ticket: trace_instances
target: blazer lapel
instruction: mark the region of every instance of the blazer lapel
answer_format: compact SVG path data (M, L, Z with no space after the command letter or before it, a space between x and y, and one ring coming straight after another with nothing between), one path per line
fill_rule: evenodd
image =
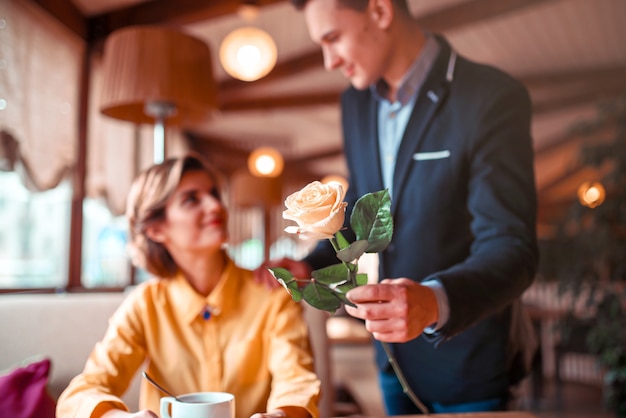
M392 214L396 212L403 191L410 166L413 162L412 156L419 146L437 110L445 100L449 90L449 83L446 79L446 73L451 54L450 46L443 39L438 37L441 50L426 81L422 87L407 125L397 154L393 183Z
M368 181L368 192L378 191L383 189L383 183L380 162L380 153L378 141L378 129L377 102L368 90L368 99L359 101L359 113L367 115L366 123L362 124L357 127L360 131L361 145L363 149L364 160L360 161L359 171Z

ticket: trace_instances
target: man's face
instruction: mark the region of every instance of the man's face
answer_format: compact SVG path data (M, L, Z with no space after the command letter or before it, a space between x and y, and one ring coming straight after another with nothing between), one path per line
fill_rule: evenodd
M324 58L324 65L327 70L340 70L350 81L353 86L358 89L365 89L383 76L386 65L389 47L388 38L382 24L373 11L377 0L370 0L368 7L362 11L352 9L338 5L337 0L309 0L304 9L304 14L311 39L322 47Z

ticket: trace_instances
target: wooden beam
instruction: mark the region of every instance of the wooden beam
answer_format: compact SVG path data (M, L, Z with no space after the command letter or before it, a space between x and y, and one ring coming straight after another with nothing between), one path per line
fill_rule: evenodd
M602 123L587 127L583 134L579 131L568 132L564 135L552 140L547 141L540 146L535 147L534 152L536 157L546 154L556 150L562 146L578 141L590 140L590 138L595 138L606 134L606 132L613 132L618 126L616 120L607 120Z
M552 179L539 187L538 187L537 191L540 200L545 199L545 196L549 190L555 187L579 173L585 168L580 164L576 164L576 166L571 167L564 172L560 173L560 175Z
M615 83L603 83L603 85L589 86L588 88L579 90L569 94L563 94L559 96L548 99L533 101L533 114L543 114L555 111L559 111L565 108L580 105L587 103L593 103L605 100L621 97L626 93L626 77L625 80Z
M451 30L455 30L467 25L472 24L519 10L523 8L531 7L541 3L549 2L554 0L469 0L417 18L421 26L433 32L443 32Z
M329 158L334 158L343 154L343 146L336 146L334 147L330 147L326 149L320 150L316 152L310 153L305 156L301 156L294 158L287 159L285 162L286 164L295 165L299 165L308 163ZM341 142L340 138L337 142Z
M148 24L161 24L180 25L213 19L236 13L241 4L241 0L153 0L144 2L122 9L96 16L91 19L93 26L98 28L97 37L105 37L113 31L126 26ZM285 1L286 0L258 0L257 3L260 7Z
M224 111L236 111L255 110L277 108L288 108L314 106L323 105L338 104L341 91L316 92L301 94L242 99L228 100L230 99L223 100L220 108Z
M611 80L615 82L621 82L626 85L626 66L622 65L617 66L593 68L573 71L562 71L550 73L531 74L519 76L518 79L530 90L548 88L552 88L558 85L570 85L574 84L595 85Z
M223 137L209 134L194 132L187 132L186 136L190 141L192 148L205 155L223 172L227 174L232 172L241 167L245 167L248 156L254 146L250 145L249 150L237 144L253 144L248 136L239 138L233 137ZM319 150L302 156L290 157L285 155L285 170L293 174L297 173L300 176L304 176L308 178L318 178L323 174L309 166L319 160L338 157L344 152L342 146L332 146L325 149Z
M519 77L529 90L532 96L539 93L543 96L549 98L533 101L534 113L539 114L559 110L567 107L605 99L618 97L626 92L626 66L620 66L604 67L573 71L567 71L539 74L533 74ZM552 91L554 97L548 97Z
M568 84L577 84L571 88L571 92L563 93L563 89L549 99L533 100L533 114L538 115L560 110L564 108L601 100L619 97L626 92L626 67L616 67L588 70L583 72L569 73L552 73L529 75L521 78L521 82L527 82L535 88L553 87L560 83L564 83L561 78L567 80ZM222 110L229 111L252 110L263 108L294 107L336 104L341 93L341 90L286 96L270 96L247 99L226 99L222 105ZM228 82L221 85L227 86L222 96L245 96L240 83ZM297 62L308 63L302 65L312 65L314 60L310 57L299 57ZM279 70L285 74L287 70Z
M88 23L80 11L71 0L31 0L53 16L70 30L81 38L86 40L88 37Z
M468 24L495 17L499 14L508 13L518 9L542 2L555 0L470 0L465 3L447 8L418 18L418 22L423 26L434 31L441 31L453 29ZM265 77L254 82L255 86L271 82L286 76L290 76L313 69L323 69L323 58L320 48L314 51L306 52L290 60L280 63ZM248 83L237 80L228 80L220 84L220 90L228 91L239 95L238 89L246 87ZM529 76L532 81L534 76Z

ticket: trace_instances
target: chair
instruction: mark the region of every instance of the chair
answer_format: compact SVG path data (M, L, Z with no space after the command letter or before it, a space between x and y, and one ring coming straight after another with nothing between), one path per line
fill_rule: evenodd
M587 345L587 335L594 326L595 319L584 319L571 316L566 316L560 326L561 328L561 337L554 347L555 357L555 374L556 396L557 408L562 411L564 406L563 395L563 363L567 356L572 354L581 355L592 355ZM572 361L569 367L575 366L581 367ZM584 374L582 370L578 370L579 374Z
M309 328L310 338L315 361L315 370L321 382L321 397L319 405L320 413L320 418L329 418L334 416L334 407L335 395L332 374L332 367L329 341L326 329L326 323L329 316L328 312L314 308L309 305L305 302L301 302L304 309L304 316Z

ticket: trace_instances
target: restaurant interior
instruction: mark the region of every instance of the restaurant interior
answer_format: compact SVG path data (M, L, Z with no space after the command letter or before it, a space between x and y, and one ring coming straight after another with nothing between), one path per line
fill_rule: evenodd
M325 71L320 47L310 40L302 14L285 0L0 0L0 373L0 377L36 355L52 358L51 391L54 397L80 369L94 343L105 332L106 320L130 288L148 278L146 273L131 267L126 251L125 200L133 177L153 162L191 150L201 153L224 174L229 212L229 253L240 266L253 269L269 258L305 256L313 244L288 236L282 216L284 198L313 180L340 181L349 187L342 146L339 98L348 83L341 73ZM626 22L626 0L408 0L411 12L426 30L444 35L461 56L503 69L527 86L533 105L532 130L538 203L537 230L542 253L537 279L523 296L524 307L532 319L538 342L531 375L521 385L518 409L521 417L609 418L626 414ZM332 316L308 310L319 371L327 388L322 403L323 416L384 416L369 334L361 323L340 312ZM74 315L79 308L90 314Z

